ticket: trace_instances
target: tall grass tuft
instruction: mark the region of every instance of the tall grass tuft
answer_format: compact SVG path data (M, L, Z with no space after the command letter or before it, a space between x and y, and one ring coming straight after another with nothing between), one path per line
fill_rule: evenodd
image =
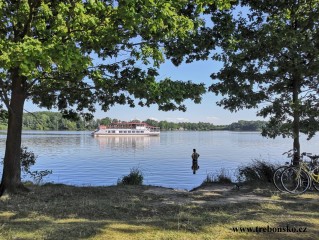
M203 184L214 183L232 183L231 177L227 176L225 169L221 169L219 173L215 174L211 173L208 173L204 181L203 180Z
M144 177L142 171L137 168L132 168L130 171L129 175L123 176L121 180L120 178L117 183L119 184L117 185L142 185Z
M238 180L241 182L272 182L272 178L273 174L277 167L277 165L261 160L255 159L249 164L238 168Z

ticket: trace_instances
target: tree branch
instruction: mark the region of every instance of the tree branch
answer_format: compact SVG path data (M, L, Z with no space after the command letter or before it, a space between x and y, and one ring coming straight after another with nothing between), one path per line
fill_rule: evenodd
M4 103L6 105L7 109L11 109L10 104L10 100L8 96L6 86L4 86L3 81L1 78L0 85L0 86L2 90L0 94L1 99Z

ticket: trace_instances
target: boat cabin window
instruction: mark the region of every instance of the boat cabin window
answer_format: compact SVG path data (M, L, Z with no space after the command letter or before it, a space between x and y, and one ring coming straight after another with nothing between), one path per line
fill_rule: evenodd
M128 133L131 133L131 131L128 131Z
M127 131L124 131L124 133L127 133Z
M119 133L123 133L123 131L119 131Z
M141 133L144 133L144 131L141 131Z
M132 131L132 133L135 133L135 131Z
M115 133L115 130L113 130L112 133Z

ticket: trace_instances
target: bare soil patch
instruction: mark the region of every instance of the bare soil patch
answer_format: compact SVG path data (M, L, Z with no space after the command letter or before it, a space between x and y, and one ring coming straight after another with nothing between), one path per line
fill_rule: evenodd
M271 195L269 191L261 190L257 190L249 186L240 186L239 188L234 184L230 184L213 183L203 186L199 187L191 191L182 190L166 188L158 187L151 187L144 191L145 194L149 193L154 194L161 197L161 203L172 204L180 204L191 203L198 204L221 205L235 203L262 202L271 202L276 200L271 199Z

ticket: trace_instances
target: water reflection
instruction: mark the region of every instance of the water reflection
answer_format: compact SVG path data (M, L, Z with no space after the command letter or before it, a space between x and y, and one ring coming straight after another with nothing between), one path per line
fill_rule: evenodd
M145 147L149 147L152 145L157 144L161 141L159 136L98 136L100 137L95 137L93 138L97 141L100 148L101 149L109 148L114 149L144 149Z

